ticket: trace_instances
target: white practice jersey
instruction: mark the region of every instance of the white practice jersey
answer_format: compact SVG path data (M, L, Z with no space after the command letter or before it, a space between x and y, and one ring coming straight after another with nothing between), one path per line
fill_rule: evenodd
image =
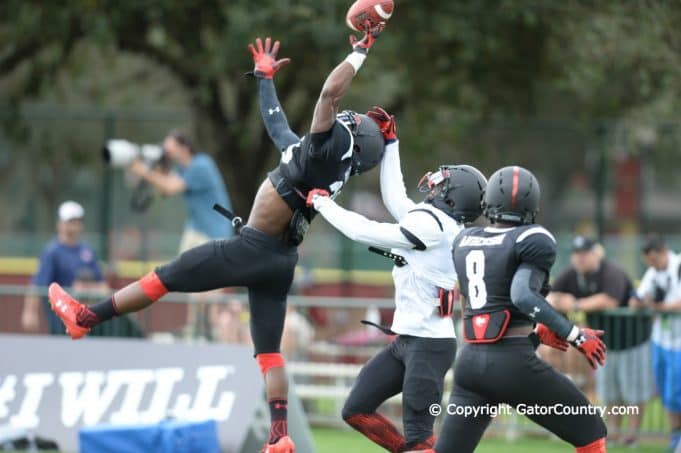
M398 141L387 146L381 165L381 191L386 207L398 223L386 223L374 222L356 213L343 209L326 196L315 199L314 206L327 221L352 240L366 244L387 248L406 259L407 264L401 267L395 266L392 271L395 287L395 309L392 330L398 334L430 338L455 338L452 318L439 316L438 288L449 290L454 288L457 280L451 256L451 244L463 227L442 211L427 203L415 203L407 197L400 165Z
M654 298L656 291L661 291L664 295L664 300L660 303L672 303L681 300L681 257L669 251L668 254L669 257L667 269L659 271L652 267L648 268L643 277L637 290L637 294L640 299L650 298ZM674 316L667 317L663 315L656 315L651 338L653 342L667 349L681 350L681 318Z

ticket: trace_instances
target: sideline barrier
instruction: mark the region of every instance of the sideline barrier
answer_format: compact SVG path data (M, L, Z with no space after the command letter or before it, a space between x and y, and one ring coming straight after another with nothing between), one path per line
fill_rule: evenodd
M75 342L67 338L52 336L0 335L0 425L27 429L47 438L54 439L64 451L78 451L77 434L80 428L106 424L121 425L157 423L170 417L179 421L190 422L214 420L216 424L222 451L249 453L259 450L265 442L269 429L269 417L265 400L263 380L249 347L221 344L158 344L143 340L93 338ZM300 453L314 453L314 446L304 413L292 385L289 397L289 429Z

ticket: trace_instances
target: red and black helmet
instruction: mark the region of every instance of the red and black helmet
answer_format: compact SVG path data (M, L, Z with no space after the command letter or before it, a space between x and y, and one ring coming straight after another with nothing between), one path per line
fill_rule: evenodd
M469 165L441 165L436 173L429 172L421 178L418 184L419 191L428 193L425 201L440 209L460 223L472 222L482 214L482 202L488 181L479 170Z
M494 223L505 223L517 225L533 224L538 213L541 193L539 183L533 174L527 169L517 166L509 166L497 170L491 177L488 184L483 204L484 215Z

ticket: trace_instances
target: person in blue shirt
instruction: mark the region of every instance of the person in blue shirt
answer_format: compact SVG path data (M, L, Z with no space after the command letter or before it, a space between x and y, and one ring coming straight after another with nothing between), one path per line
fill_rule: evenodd
M224 183L216 164L208 154L199 151L190 138L182 132L172 131L165 138L163 144L164 153L173 163L177 164L177 171L167 172L150 168L140 160L133 161L129 168L130 172L148 182L164 195L183 194L186 205L187 218L180 245L180 253L214 239L223 239L232 236L232 225L211 208L216 202L231 210L231 203Z
M91 290L107 292L109 287L104 281L95 253L91 247L81 240L83 226L84 208L75 201L66 201L58 208L57 236L46 245L40 257L38 269L32 280L33 288L26 294L21 321L22 328L29 332L35 332L39 330L40 324L40 311L41 299L50 334L65 334L64 326L57 316L51 311L46 297L40 298L35 288L45 288L50 284L54 282L70 287L82 272L88 272L97 284Z

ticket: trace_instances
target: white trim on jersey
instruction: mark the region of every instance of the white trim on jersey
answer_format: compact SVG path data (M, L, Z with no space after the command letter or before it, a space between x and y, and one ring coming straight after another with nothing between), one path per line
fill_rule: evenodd
M543 234L547 236L556 244L556 238L547 230L544 227L538 226L536 227L530 228L525 231L518 236L516 240L516 244L521 242L528 237L534 234Z
M354 150L354 137L351 131L347 125L337 118L336 120L346 129L350 136L350 145L347 152L341 157L341 161L342 161L348 158L351 158Z
M503 233L508 232L512 230L517 227L498 228L494 227L485 227L484 230L485 232L494 233Z

